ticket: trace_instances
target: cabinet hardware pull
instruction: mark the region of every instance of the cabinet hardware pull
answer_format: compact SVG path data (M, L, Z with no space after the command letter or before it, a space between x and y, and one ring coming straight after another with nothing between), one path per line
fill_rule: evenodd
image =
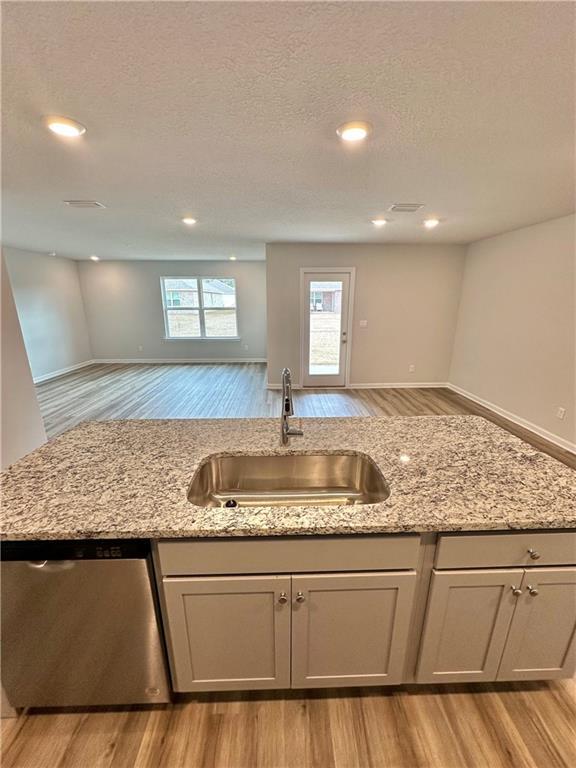
M278 603L283 605L287 603L288 601L287 593L286 592L282 592L279 596L278 601Z
M305 597L303 592L298 592L296 598L296 602L301 603L302 603L305 601Z
M527 585L527 588L531 596L536 596L539 594L538 589L530 585Z
M540 559L541 555L535 550L531 548L527 550L527 551L531 559L535 560Z
M514 585L512 585L511 588L512 592L514 596L518 596L522 595L522 590Z

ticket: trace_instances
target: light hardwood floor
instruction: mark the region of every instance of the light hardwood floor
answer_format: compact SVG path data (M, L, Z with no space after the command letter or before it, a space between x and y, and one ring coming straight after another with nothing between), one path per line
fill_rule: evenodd
M417 687L273 693L208 694L153 708L126 707L114 710L39 713L20 716L16 721L4 721L3 768L572 768L576 765L574 689L573 681L564 682L435 687Z
M219 694L183 697L171 705L92 710L31 712L3 721L2 768L576 768L576 713L574 680L545 683L407 687L370 689ZM279 392L266 390L264 365L150 366L109 366L97 365L37 386L41 406L51 437L85 419L277 416ZM386 390L295 392L296 410L302 416L377 415L430 415L480 413L575 467L574 456L447 390Z
M48 435L52 437L84 420L98 419L269 417L279 415L279 392L266 388L266 366L262 364L164 365L108 365L88 366L65 376L37 385L37 392ZM396 416L474 414L482 415L563 462L576 468L576 456L562 449L463 397L443 388L433 389L418 389L298 390L294 392L295 409L299 416Z

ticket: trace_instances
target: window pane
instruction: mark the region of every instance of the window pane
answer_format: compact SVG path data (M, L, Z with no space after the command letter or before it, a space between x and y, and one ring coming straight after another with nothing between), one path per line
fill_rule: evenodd
M164 281L164 289L165 303L166 307L173 307L175 306L196 308L199 306L198 285L196 278L166 278Z
M227 278L210 278L208 279L202 279L202 286L204 307L208 308L212 307L217 308L236 308L235 284L235 280Z
M205 328L207 337L233 337L237 336L236 310L205 310Z
M201 337L200 329L199 310L173 310L167 309L168 337Z

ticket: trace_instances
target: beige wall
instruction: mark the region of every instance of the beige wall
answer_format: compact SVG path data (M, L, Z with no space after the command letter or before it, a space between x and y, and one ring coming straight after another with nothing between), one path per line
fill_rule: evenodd
M4 248L5 255L21 326L33 376L37 379L76 366L92 358L79 280L77 263L72 260L10 248Z
M295 382L300 382L300 267L356 267L356 276L350 380L351 386L358 385L427 382L446 382L448 377L465 248L461 246L381 245L349 244L272 244L267 246L268 339L269 383L278 384L280 371L285 364L292 369ZM368 326L362 329L359 320L368 320ZM415 365L415 372L409 372L410 364Z
M266 274L264 262L103 261L78 263L94 359L159 360L263 359L266 355ZM240 341L166 340L163 313L160 282L161 277L184 277L196 275L234 277L237 285L238 321Z
M22 334L7 272L2 257L1 272L1 463L2 470L46 441L46 436L36 396Z
M575 340L575 216L568 216L504 234L472 244L467 252L450 378L451 383L567 441L576 442ZM559 406L566 408L566 418L561 422L555 415Z

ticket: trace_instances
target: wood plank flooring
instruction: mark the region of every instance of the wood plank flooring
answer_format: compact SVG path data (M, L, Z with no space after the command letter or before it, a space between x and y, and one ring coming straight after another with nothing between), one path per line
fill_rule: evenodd
M166 705L70 712L61 710L23 715L12 721L3 721L3 768L572 768L576 765L574 681L543 683L437 686L272 693L207 694Z
M48 435L52 437L84 420L92 419L155 418L241 418L277 416L279 412L279 392L266 388L266 366L262 364L166 365L107 365L89 366L59 378L37 385L37 392ZM331 389L297 390L293 393L297 415L322 417L343 416L393 416L477 414L487 418L570 466L576 467L576 456L562 449L463 397L443 388L433 389L377 389L337 390Z

